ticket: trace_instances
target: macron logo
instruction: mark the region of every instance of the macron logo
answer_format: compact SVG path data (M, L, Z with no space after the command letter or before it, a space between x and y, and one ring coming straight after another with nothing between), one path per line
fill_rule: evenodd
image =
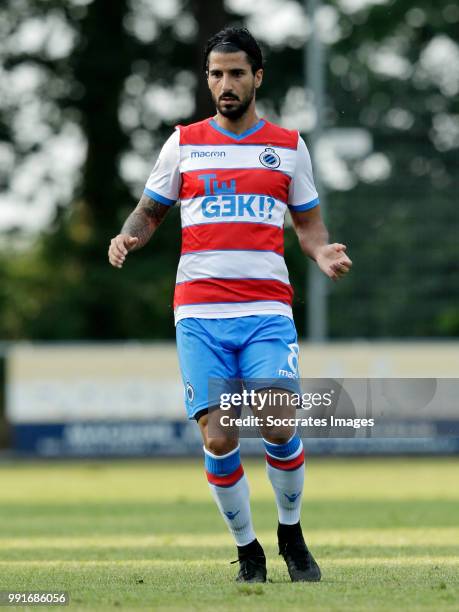
M226 152L224 151L192 151L191 154L191 158L222 158L226 156Z
M278 375L281 376L283 376L289 378L295 378L297 377L295 373L291 372L288 371L283 369L279 369L278 371Z
M223 513L228 517L229 520L234 520L236 517L240 512L240 510L235 511L237 512L228 511Z
M287 498L289 502L294 503L300 495L302 493L300 492L296 493L294 493L290 495L286 493L283 494L287 497Z

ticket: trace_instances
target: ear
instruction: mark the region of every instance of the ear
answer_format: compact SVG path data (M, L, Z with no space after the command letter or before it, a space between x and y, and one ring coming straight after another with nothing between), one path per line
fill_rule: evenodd
M257 89L261 86L263 78L263 69L258 69L260 70L257 70L254 76L255 82L255 88Z

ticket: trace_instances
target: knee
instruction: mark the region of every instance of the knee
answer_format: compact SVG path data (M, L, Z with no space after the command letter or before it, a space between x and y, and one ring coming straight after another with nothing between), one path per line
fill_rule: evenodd
M210 452L217 456L224 455L230 452L236 448L238 444L238 441L233 439L219 438L207 438L205 444L206 449Z
M273 431L267 431L263 432L263 439L272 444L280 445L285 444L292 438L295 432L294 430L286 430L280 431L277 430Z

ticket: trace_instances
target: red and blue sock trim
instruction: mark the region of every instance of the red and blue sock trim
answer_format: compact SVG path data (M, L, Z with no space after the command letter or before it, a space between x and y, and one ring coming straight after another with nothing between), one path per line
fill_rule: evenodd
M302 444L300 436L296 432L289 441L283 444L275 444L271 443L266 440L263 440L265 446L266 452L270 454L273 458L283 459L287 458L296 453Z
M240 458L239 446L238 448L224 456L220 457L210 454L204 447L205 459L205 467L207 479L210 484L223 487L229 487L233 486L241 479L244 473Z
M274 444L264 440L264 443L266 451L266 460L269 465L280 470L290 471L298 469L304 462L304 451L301 439L296 432L293 437L287 442L283 444Z
M286 471L292 471L297 469L303 465L304 461L304 450L302 450L300 454L296 457L292 459L283 461L274 459L270 455L266 454L266 460L268 464L275 468Z

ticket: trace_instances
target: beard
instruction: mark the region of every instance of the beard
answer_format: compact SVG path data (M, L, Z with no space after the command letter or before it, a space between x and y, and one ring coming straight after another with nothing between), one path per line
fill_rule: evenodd
M231 100L217 100L214 96L213 99L214 103L219 113L226 118L236 120L240 118L245 114L253 99L255 94L255 87L246 97L241 100L228 94Z

